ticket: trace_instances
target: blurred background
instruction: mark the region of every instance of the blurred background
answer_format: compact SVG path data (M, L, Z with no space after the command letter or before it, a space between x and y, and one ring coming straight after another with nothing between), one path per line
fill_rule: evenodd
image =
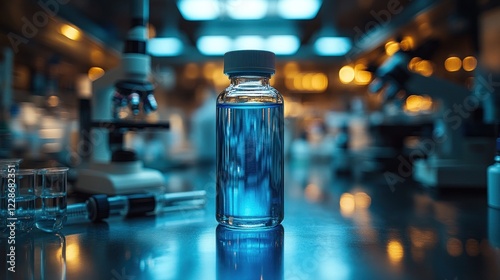
M489 73L500 72L500 4L492 0L388 0L165 0L150 0L147 53L151 56L150 81L154 84L158 110L144 118L151 122L166 121L171 124L168 130L134 131L126 133L124 146L133 148L146 165L160 170L199 163L213 163L215 158L215 101L217 94L230 83L223 73L222 56L226 51L240 49L267 49L277 54L276 73L270 83L285 96L286 136L285 151L287 158L302 162L314 161L337 162L338 172L349 171L346 163L357 166L362 174L395 168L400 163L394 159L416 147L423 137L430 137L441 102L426 91L398 93L393 101L387 102L383 92L370 93L368 86L376 77L376 72L384 62L396 53L404 53L408 59L407 67L410 72L426 77L436 77L473 91L479 67ZM81 100L91 98L91 84L120 65L120 59L130 27L131 1L63 0L7 0L2 2L0 21L2 120L0 129L2 134L1 156L19 156L34 162L53 161L76 168L89 157L82 151ZM347 161L341 152L349 150L349 159L360 164ZM498 87L490 74L489 85Z

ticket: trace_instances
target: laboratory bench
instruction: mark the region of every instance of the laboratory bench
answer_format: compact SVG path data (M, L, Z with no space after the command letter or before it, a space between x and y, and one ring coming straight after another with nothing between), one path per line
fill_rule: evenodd
M14 278L12 273L6 273L7 279L51 279L86 279L282 279L500 279L500 211L486 207L486 192L482 190L466 191L462 190L436 191L419 187L409 178L395 186L389 185L383 174L364 176L337 176L330 164L290 163L285 166L285 218L281 226L265 230L232 230L218 226L215 217L215 175L213 166L196 167L166 172L165 177L170 191L206 190L208 202L204 210L189 211L134 218L111 218L104 222L66 225L60 234L50 234L35 230L28 236L18 238L18 270ZM2 239L2 251L6 248L5 239Z

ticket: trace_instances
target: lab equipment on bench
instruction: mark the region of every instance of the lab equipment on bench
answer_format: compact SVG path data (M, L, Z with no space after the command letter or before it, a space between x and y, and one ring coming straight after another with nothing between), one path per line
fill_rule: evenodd
M472 93L465 88L442 79L431 76L428 77L409 71L407 66L411 58L405 52L398 52L386 60L375 72L376 79L369 85L369 90L373 92L384 91L386 100L395 97L402 89L408 94L426 94L441 101L440 116L434 121L434 131L432 139L420 150L428 154L422 159L416 159L413 163L413 176L415 180L427 187L445 188L480 187L486 186L486 180L485 171L490 163L494 148L494 140L492 136L494 129L494 125L484 121L492 118L488 115L494 114L495 110L484 110L483 122L470 124L473 120L473 109L477 108L481 102L486 103L493 103L485 99L494 97L494 92L481 93L477 92Z
M61 230L67 218L67 174L68 168L64 167L56 167L52 168L47 168L39 170L37 172L41 179L41 193L39 194L41 201L41 207L39 215L36 218L36 226L37 228L47 232L57 232Z
M86 115L92 119L80 122L87 125L82 131L91 131L90 136L86 141L91 143L92 157L87 168L79 169L76 187L78 191L89 193L121 194L143 192L147 190L156 190L165 184L162 174L157 170L145 168L134 151L123 149L124 135L128 130L151 129L169 129L169 124L165 122L159 123L149 123L140 121L141 117L157 109L157 104L153 94L154 86L148 79L151 58L146 52L147 38L147 25L149 14L149 0L132 0L132 25L125 43L125 49L121 59L121 65L116 69L109 71L102 77L93 82L92 88L91 113Z
M185 211L201 209L205 206L206 198L206 193L203 189L199 191L195 191L171 193L142 193L113 196L109 196L101 194L91 196L85 203L79 203L68 205L68 223L72 224L91 221L96 222L110 217L119 216L123 217L128 216L137 216L158 214L162 213L180 211Z
M15 169L10 167L6 170L2 170L1 178L2 177L0 188L2 191L4 196L1 200L4 213L2 216L3 222L11 235L16 232L30 232L33 228L35 221L35 191L36 170L32 169L23 169L13 170Z

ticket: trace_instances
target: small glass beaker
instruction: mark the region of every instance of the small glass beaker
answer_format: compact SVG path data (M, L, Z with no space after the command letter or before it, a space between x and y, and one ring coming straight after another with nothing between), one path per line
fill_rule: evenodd
M4 173L9 174L9 173L14 174L19 170L19 165L22 160L20 159L0 159L0 232L5 232L7 228L6 229L8 214L7 208L8 204L7 200L8 192L8 176L4 178Z
M35 220L35 190L36 170L32 169L20 169L14 172L11 169L2 171L2 186L5 196L3 200L4 206L2 207L5 217L5 227L9 230L9 235L13 235L17 232L28 232L32 230Z
M62 229L67 217L67 174L68 168L62 167L58 167L54 168L50 168L40 169L38 172L42 181L41 186L40 199L41 197L41 210L40 210L36 220L36 226L37 228L47 232L57 232Z

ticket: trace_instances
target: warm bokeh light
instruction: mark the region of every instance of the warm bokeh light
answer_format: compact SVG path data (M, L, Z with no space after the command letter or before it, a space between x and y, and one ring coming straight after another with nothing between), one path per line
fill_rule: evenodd
M94 81L98 79L104 75L105 73L104 69L103 69L100 67L91 67L88 71L88 78L92 81Z
M410 36L405 36L401 41L399 45L402 50L404 51L408 51L413 49L414 47L414 39Z
M449 238L446 244L447 251L450 256L457 257L461 255L463 251L463 248L462 243L459 239L455 238Z
M307 185L304 191L305 197L308 201L315 202L320 201L322 197L322 192L320 188L315 184L312 183Z
M194 63L188 63L184 68L184 76L189 79L195 79L199 77L199 73L200 71L198 65Z
M77 261L79 259L80 255L80 251L79 244L77 243L70 243L66 248L66 261L69 262Z
M213 75L213 73L216 69L216 64L211 62L207 62L203 67L203 75L206 80L211 80Z
M362 63L357 63L354 67L355 72L357 71L361 71L366 69L366 65Z
M297 62L293 62L293 61L285 64L283 71L285 76L289 76L294 75L299 72L299 66Z
M477 66L477 59L473 56L468 56L463 59L463 64L462 62L463 68L464 70L469 72L475 70L475 69Z
M411 95L407 97L404 108L406 112L412 113L416 113L422 111L428 111L432 109L433 101L431 97L427 96L413 95Z
M355 73L355 77L354 79L356 84L361 85L366 85L370 83L372 78L372 73L368 71L362 70L360 71L356 71Z
M410 61L408 65L408 69L412 71L415 71L416 65L423 60L419 57L413 57Z
M80 37L80 31L76 28L70 25L66 24L63 24L60 29L60 33L69 39L77 41Z
M301 78L302 88L305 90L310 91L312 88L312 79L314 74L312 73L306 73L300 76L302 76Z
M49 107L55 107L59 105L59 97L54 95L53 95L49 97L48 96L47 103Z
M466 253L470 256L478 256L480 252L479 242L477 240L473 239L468 239L466 242L465 247Z
M353 81L355 77L355 72L353 67L348 65L344 66L339 70L339 77L340 81L344 84L347 84Z
M328 85L328 78L326 74L318 72L307 72L303 73L298 73L289 76L285 78L285 85L287 89L294 91L301 91L314 93L315 92L323 92L327 89Z
M149 39L157 37L156 36L156 30L155 26L149 23L147 25L148 37Z
M312 86L313 90L318 91L323 91L327 89L328 85L328 77L323 73L317 73L313 75L312 80Z
M292 77L288 77L286 78L285 79L285 87L290 90L294 90L294 78Z
M453 56L447 58L444 63L445 69L449 72L454 72L459 71L462 65L462 62L460 58Z
M432 75L433 71L433 67L431 63L427 60L422 60L415 65L414 71L424 76L428 77Z
M275 87L276 83L276 79L274 76L270 78L269 81L270 86Z
M293 79L292 90L296 90L301 91L303 90L302 84L303 86L302 80L302 76L298 74L296 75L295 75Z
M385 44L385 50L387 55L390 56L391 56L397 52L400 48L399 43L398 43L394 41L390 41Z
M351 216L355 209L355 202L354 197L352 194L348 193L345 193L341 195L339 203L340 207L341 214L344 216Z
M371 198L367 193L363 192L358 192L354 194L355 208L365 209L369 208L371 204Z
M355 84L360 85L366 85L370 83L372 78L372 76L371 72L367 71L366 72L366 68L365 64L361 63L359 63L355 65L354 70L354 80Z
M416 112L420 111L421 104L422 100L422 97L417 95L411 95L407 97L405 104L405 110L411 112Z
M404 249L400 241L393 239L388 242L386 250L389 258L390 262L394 264L401 262L404 256Z
M228 77L223 73L223 67L221 66L215 66L214 70L212 73L212 77L211 77L214 84L214 85L220 89L226 87L229 83Z
M413 246L420 249L425 249L432 248L435 244L437 242L437 238L436 234L433 230L427 229L419 229L414 227L410 227L409 232L410 240Z

